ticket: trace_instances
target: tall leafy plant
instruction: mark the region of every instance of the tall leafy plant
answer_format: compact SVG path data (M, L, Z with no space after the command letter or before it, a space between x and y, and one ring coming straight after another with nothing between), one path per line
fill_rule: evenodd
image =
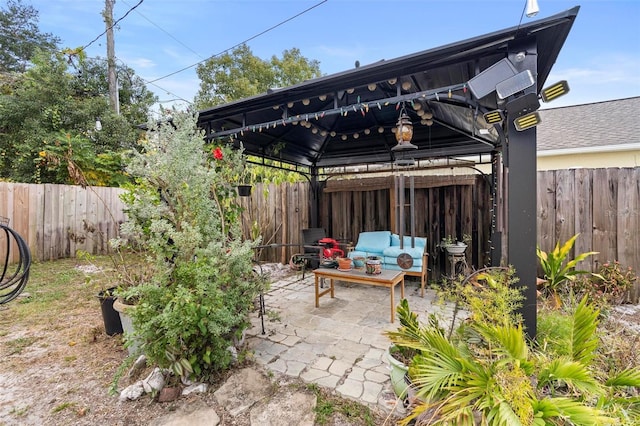
M562 285L567 281L574 281L577 275L589 273L590 272L576 269L578 263L593 255L598 254L598 252L587 252L579 254L573 259L568 258L579 234L576 234L560 246L560 242L557 242L553 250L547 253L541 250L539 246L537 248L537 256L544 274L545 281L543 284L543 290L554 299L556 305L560 305L560 299L559 295L562 289Z
M146 249L148 262L153 268L152 278L126 290L122 296L137 299L137 308L132 312L136 336L149 360L161 367L173 367L178 372L186 375L192 373L201 378L207 378L217 371L228 367L232 359L232 348L248 325L248 314L264 282L252 272L253 243L242 239L239 218L240 211L234 184L229 181L243 170L244 160L240 151L233 151L225 146L205 147L202 132L197 129L195 115L173 111L173 116L158 127L153 125L140 151L133 152L128 162L128 171L136 180L124 197L128 219L122 226L123 237Z

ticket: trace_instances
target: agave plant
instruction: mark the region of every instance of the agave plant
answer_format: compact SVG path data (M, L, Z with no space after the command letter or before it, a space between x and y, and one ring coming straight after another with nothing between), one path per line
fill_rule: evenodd
M537 255L544 273L545 282L543 284L543 290L553 299L556 306L561 305L559 294L563 283L568 280L573 281L580 274L586 274L590 272L576 269L577 264L592 255L598 254L598 252L587 252L577 255L573 260L568 260L569 255L579 234L576 234L560 246L560 242L557 242L555 248L549 253L542 251L538 245L537 250Z
M398 311L401 327L386 334L395 345L413 348L418 352L409 366L409 375L417 392L412 411L400 424L407 425L414 420L416 424L443 425L592 425L621 424L628 418L628 425L638 421L637 402L624 392L627 386L640 387L640 370L635 367L619 372L610 373L608 379L601 380L602 372L595 372L593 360L597 355L598 340L597 329L599 312L588 304L587 299L583 299L572 312L570 331L564 343L568 349L563 356L546 353L543 346L537 346L528 339L520 321L510 312L504 312L504 321L496 322L490 317L471 314L451 337L446 336L436 317L431 315L427 324L420 324L404 300ZM491 288L482 286L475 297L470 291L463 298L469 300L478 297L494 306L514 307L514 303L492 300L492 293L496 298L512 297L502 287L510 285L513 270L496 274L488 273L492 281ZM483 304L471 303L464 307L477 309ZM480 274L476 282L485 282Z

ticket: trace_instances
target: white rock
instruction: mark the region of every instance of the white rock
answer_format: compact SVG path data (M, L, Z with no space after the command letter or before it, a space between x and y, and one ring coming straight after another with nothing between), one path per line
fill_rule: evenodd
M230 346L226 348L231 354L233 362L234 363L236 363L238 359L238 355L237 350L234 346Z
M207 392L208 387L206 383L200 383L198 384L193 384L183 389L182 394L184 396L188 395L192 393L203 393Z
M146 364L146 356L142 353L137 359L132 366L128 374L129 378L133 378L135 377L145 368Z
M142 381L143 388L146 393L150 393L161 390L165 384L165 379L164 375L160 369L156 367L148 377Z
M144 389L143 386L142 381L138 381L121 391L119 398L120 401L135 400L139 399L144 393Z

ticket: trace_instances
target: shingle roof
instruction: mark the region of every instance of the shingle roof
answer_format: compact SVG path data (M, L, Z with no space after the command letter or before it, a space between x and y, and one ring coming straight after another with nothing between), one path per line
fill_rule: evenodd
M634 144L640 143L640 97L632 97L623 99L551 109L540 109L541 123L537 128L537 151L574 148L587 148L611 145Z

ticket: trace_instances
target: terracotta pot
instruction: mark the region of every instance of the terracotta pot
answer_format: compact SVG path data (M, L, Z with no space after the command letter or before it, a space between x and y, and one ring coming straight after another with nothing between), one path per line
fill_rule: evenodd
M350 258L338 258L338 269L344 270L348 270L351 269L351 265L352 261Z

